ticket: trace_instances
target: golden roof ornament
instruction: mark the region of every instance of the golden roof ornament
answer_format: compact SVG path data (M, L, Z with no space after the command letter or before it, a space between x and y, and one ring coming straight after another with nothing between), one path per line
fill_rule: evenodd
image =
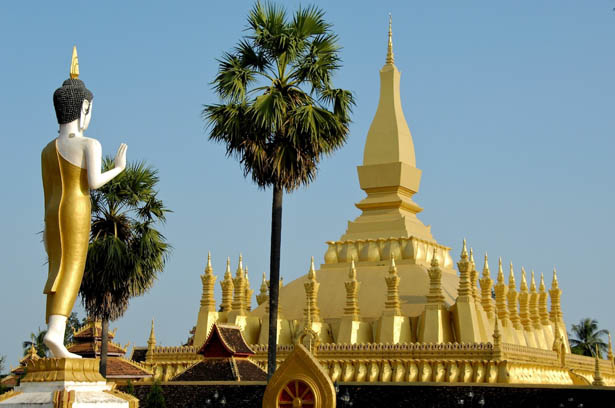
M79 64L78 60L77 49L75 45L73 48L71 61L70 70L70 78L73 79L78 79L79 75Z
M387 51L386 64L394 64L394 55L393 51L392 34L392 17L390 13L389 14L389 21L388 42L388 46Z

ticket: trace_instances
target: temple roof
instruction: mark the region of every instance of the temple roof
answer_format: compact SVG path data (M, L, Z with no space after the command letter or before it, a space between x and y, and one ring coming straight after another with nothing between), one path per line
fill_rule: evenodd
M207 358L202 361L195 364L171 380L172 381L265 381L267 377L266 372L256 364L247 358L237 358L232 357L228 358Z
M131 355L130 358L131 361L139 362L143 362L146 360L147 348L148 347L134 347Z
M68 346L67 348L69 352L80 355L83 357L90 357L99 356L101 352L101 340L91 340L91 341L76 343ZM123 356L126 352L126 348L119 345L110 341L108 343L108 356Z
M107 362L107 378L121 378L125 379L132 378L136 379L152 377L152 373L144 367L134 362L121 357L110 357Z
M80 339L86 340L95 338L100 339L102 336L102 323L99 321L90 321L76 331L73 336L76 342ZM108 331L109 340L114 339L116 331Z
M214 357L245 357L253 355L254 351L248 346L242 334L239 326L216 323L214 324L206 341L198 352L207 358Z

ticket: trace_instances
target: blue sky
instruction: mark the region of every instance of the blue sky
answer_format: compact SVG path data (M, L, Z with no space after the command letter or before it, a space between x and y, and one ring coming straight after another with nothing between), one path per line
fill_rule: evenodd
M396 64L402 73L402 101L415 144L417 165L423 172L421 190L413 199L426 210L419 215L440 243L451 246L456 260L464 236L479 256L488 250L494 271L498 257L550 277L554 264L558 267L565 320L569 325L586 316L596 318L604 329L615 330L612 308L615 187L613 166L615 118L615 17L613 0L492 2L494 1L363 1L318 2L339 35L343 65L335 77L336 86L352 90L358 100L347 145L322 163L316 182L284 198L282 274L287 282L307 272L311 254L322 263L326 240L338 239L358 213L353 204L364 196L358 185L355 167L360 164L366 134L377 105L380 68L385 60L388 13L392 12ZM210 85L217 67L215 59L235 45L242 34L251 1L200 2L41 2L3 2L0 9L0 76L3 82L0 104L0 126L5 154L0 163L3 193L0 202L0 282L0 352L15 366L21 353L21 342L44 324L45 254L38 233L44 226L39 152L57 133L51 95L68 75L71 47L78 45L82 78L96 96L89 136L101 140L105 154L114 154L120 142L128 143L128 160L144 160L160 170L160 196L173 211L163 231L174 248L166 270L149 294L133 300L126 315L115 323L120 343L146 344L151 319L155 317L159 344L179 345L196 322L201 289L200 278L209 249L220 281L227 255L236 267L238 253L243 253L253 289L259 290L261 272L268 271L271 191L259 191L242 173L236 161L225 158L223 147L210 143L200 113L203 104L217 102ZM286 1L290 10L300 2Z

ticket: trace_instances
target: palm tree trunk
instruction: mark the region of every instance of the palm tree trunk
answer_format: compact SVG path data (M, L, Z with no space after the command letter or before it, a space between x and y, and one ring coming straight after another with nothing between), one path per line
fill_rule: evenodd
M106 378L107 372L107 365L108 343L108 332L109 320L105 318L102 321L101 349L100 371L101 375Z
M271 378L276 369L277 335L278 300L280 273L280 259L281 239L282 217L283 189L275 184L273 190L271 236L270 258L269 311L268 356L268 379Z

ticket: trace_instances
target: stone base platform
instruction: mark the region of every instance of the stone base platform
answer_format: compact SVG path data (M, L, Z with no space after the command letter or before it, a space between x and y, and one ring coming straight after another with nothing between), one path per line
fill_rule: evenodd
M42 359L29 363L26 367L26 376L21 380L21 384L12 391L0 396L0 408L126 408L138 408L138 399L130 395L115 390L115 384L107 382L99 373L99 359Z

